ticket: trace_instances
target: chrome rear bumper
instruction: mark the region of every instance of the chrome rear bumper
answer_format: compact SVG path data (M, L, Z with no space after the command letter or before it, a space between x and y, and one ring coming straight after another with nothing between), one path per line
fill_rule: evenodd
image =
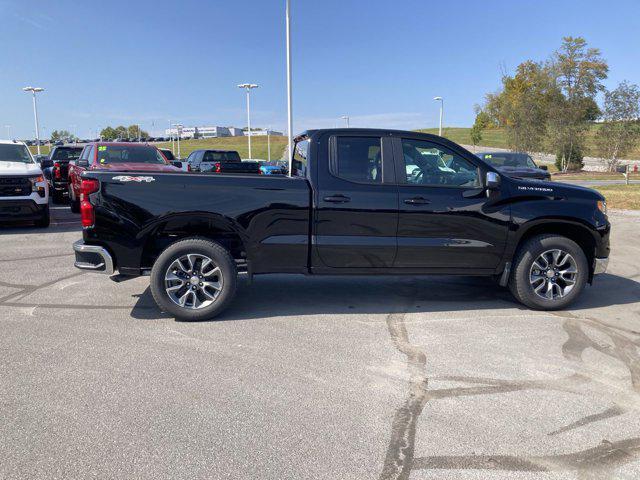
M605 273L607 269L609 259L608 257L606 258L595 258L594 265L594 275Z
M114 274L114 268L113 259L106 249L100 246L84 244L83 240L77 240L73 245L76 259L73 265L77 268L85 270L90 270L99 273L110 275Z

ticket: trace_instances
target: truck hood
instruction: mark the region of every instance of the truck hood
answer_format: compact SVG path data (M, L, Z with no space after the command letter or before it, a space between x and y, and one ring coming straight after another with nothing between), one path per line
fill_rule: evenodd
M33 176L42 174L42 170L37 164L33 163L14 162L0 161L0 176Z
M518 167L502 166L500 167L496 167L499 171L511 177L528 178L532 178L545 179L550 177L550 174L546 171L538 168L526 167Z
M144 163L115 163L111 164L102 164L91 169L92 170L102 170L125 171L140 171L165 172L169 173L182 171L180 169L171 165L167 165Z
M605 199L603 195L593 189L576 185L559 182L555 182L540 180L533 181L524 179L512 178L514 193L524 195L540 195L558 197L569 199L583 199L596 201Z

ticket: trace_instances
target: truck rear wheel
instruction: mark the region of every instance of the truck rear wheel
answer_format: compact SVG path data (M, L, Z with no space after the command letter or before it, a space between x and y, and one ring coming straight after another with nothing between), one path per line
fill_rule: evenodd
M531 308L541 310L555 310L564 308L573 302L580 294L584 288L589 274L587 259L581 247L568 238L556 235L539 235L528 240L520 249L516 257L509 284L510 291L518 301Z
M211 319L224 310L235 296L237 280L237 270L234 259L224 247L213 241L202 238L189 238L175 243L166 248L157 259L151 271L150 287L154 299L160 308L181 320L194 321Z

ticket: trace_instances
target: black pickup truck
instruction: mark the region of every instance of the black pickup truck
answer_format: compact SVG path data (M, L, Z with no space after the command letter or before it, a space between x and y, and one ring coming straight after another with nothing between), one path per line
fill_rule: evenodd
M216 315L233 299L239 271L255 274L280 273L324 275L403 275L441 274L493 276L501 286L508 286L517 300L534 309L560 309L573 302L594 275L605 271L608 262L610 225L606 213L605 199L594 190L553 182L530 181L508 177L463 148L441 137L413 132L365 129L310 130L295 138L292 177L268 176L95 171L82 174L83 239L75 243L76 267L111 274L118 270L116 277L150 275L151 291L160 308L181 319L207 319Z

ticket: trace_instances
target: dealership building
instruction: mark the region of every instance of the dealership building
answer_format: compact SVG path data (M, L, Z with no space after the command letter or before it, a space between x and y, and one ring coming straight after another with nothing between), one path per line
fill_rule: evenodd
M187 126L180 128L180 138L192 138L196 137L201 138L215 138L219 137L242 136L243 134L242 129L231 127L209 126L202 126L186 127ZM168 136L178 137L178 128L165 129L165 136L170 137Z
M215 138L222 137L243 136L249 134L240 128L234 127L206 126L185 127L180 128L180 138L184 139L193 138ZM252 130L251 136L265 136L269 135L276 136L283 136L282 132L278 132L273 130ZM172 128L170 129L165 129L165 136L170 137L178 137L178 128Z

